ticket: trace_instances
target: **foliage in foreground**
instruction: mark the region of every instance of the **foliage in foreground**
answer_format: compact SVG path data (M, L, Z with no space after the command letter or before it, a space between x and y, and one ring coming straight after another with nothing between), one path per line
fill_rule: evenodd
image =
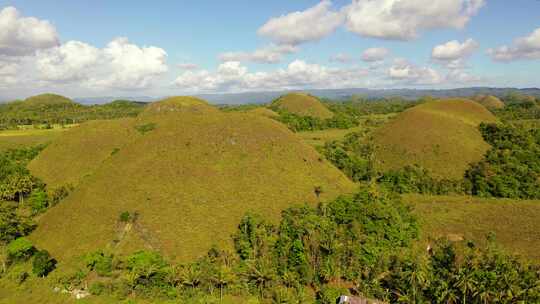
M257 302L272 303L334 303L337 296L351 293L396 303L534 303L540 301L540 268L529 265L503 253L491 241L486 248L477 248L473 243L457 244L442 240L432 244L433 249L428 252L412 247L419 231L416 222L405 205L395 196L373 186L365 188L352 197L342 197L314 208L305 206L291 208L284 211L279 225L272 225L257 215L247 214L238 225L237 233L233 236L235 251L231 252L213 248L197 261L180 265L170 264L156 252L140 251L128 256L118 256L102 251L91 253L85 258L83 267L76 275L59 280L67 287L73 288L87 278L98 278L91 281L90 290L95 295L107 294L119 298L133 297L175 299L184 302L199 300L222 299L227 296L242 298L259 298Z

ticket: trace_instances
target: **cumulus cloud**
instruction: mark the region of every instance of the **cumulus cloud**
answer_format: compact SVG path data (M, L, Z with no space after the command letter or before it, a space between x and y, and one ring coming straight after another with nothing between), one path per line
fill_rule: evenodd
M443 44L435 46L432 51L432 58L436 60L446 61L450 61L463 58L468 57L479 47L478 43L472 39L468 39L462 43L456 40L449 41Z
M537 28L530 34L528 36L517 38L511 46L506 45L493 49L488 49L488 54L496 61L502 61L527 60L531 60L540 59L540 28Z
M382 61L388 56L390 52L388 49L384 48L367 48L362 54L362 60L366 62L377 62Z
M453 69L460 69L466 67L466 60L478 49L479 45L474 39L468 39L462 43L456 40L449 41L443 44L435 46L432 51L431 58L436 62L444 65L448 68Z
M302 89L323 86L327 88L350 87L363 85L368 72L360 69L332 69L321 65L308 63L301 60L295 60L289 64L286 68L279 69L268 72L251 72L239 62L225 62L220 65L214 73L206 70L196 72L190 71L185 72L178 77L174 82L177 87L187 91L196 92L220 92L239 91L272 90Z
M346 15L346 28L352 32L365 36L385 39L402 40L410 40L418 37L419 33L424 30L443 28L449 28L462 29L479 10L485 4L485 0L382 0L375 1L369 0L353 0L353 3L343 9Z
M343 18L342 14L331 9L332 3L328 0L324 0L315 6L303 11L294 12L283 16L272 18L258 30L258 34L262 36L268 37L278 44L292 45L296 45L307 42L319 40L335 31L343 22Z
M6 7L0 11L0 55L9 56L20 56L33 54L36 50L50 48L59 44L59 39L56 30L50 22L45 20L40 20L33 17L21 17L19 11L13 7Z
M441 84L444 80L444 77L437 71L430 67L426 67L418 66L403 59L397 59L394 63L388 70L388 75L390 79L406 84L425 85Z
M39 73L39 80L67 83L76 81L85 86L95 88L133 89L146 88L155 77L165 73L168 69L166 62L167 54L163 49L151 46L147 47L140 47L129 42L127 38L117 38L107 44L106 48L100 49L80 41L71 41L56 47L40 52L36 55L36 66Z
M252 52L229 52L220 54L219 58L223 62L233 61L246 62L267 63L271 64L281 62L285 55L294 53L298 51L298 48L292 45L271 45L266 47L256 50Z

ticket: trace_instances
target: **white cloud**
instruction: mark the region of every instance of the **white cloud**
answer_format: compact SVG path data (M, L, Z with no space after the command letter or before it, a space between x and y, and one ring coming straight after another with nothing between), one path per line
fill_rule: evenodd
M536 28L532 33L527 36L518 38L514 41L513 45L509 46L505 45L497 48L488 50L488 54L496 61L532 60L540 59L540 28Z
M466 67L466 62L469 57L478 49L479 45L474 39L468 39L462 43L456 40L449 41L443 44L435 46L432 51L431 56L432 60L445 66L450 69L462 69Z
M479 45L477 42L472 39L468 39L462 43L456 40L449 41L443 44L435 46L432 51L432 58L436 60L445 61L450 61L465 58L471 56L474 51L478 49Z
M338 53L338 54L331 56L329 60L330 62L347 63L351 62L352 60L351 56L348 55L343 53Z
M317 87L333 88L344 87L356 87L365 85L367 73L365 70L357 69L333 69L316 64L311 64L301 60L295 60L289 64L286 68L267 72L250 72L238 62L226 62L221 64L215 72L203 71L194 72L190 71L185 72L178 77L174 82L176 86L186 91L193 92L219 92L242 91L271 90L302 89Z
M9 56L20 56L32 54L37 50L49 48L59 44L59 39L56 31L50 22L32 17L21 17L17 9L13 7L6 7L0 11L0 55Z
M60 46L43 51L38 52L35 58L36 66L39 72L38 79L48 81L65 83L76 82L87 87L100 89L104 88L125 89L139 89L148 87L153 79L167 71L166 58L167 54L163 49L155 47L140 47L131 43L125 38L118 38L111 41L105 48L100 49L79 41L70 41Z
M388 49L384 48L369 48L364 51L362 55L362 60L366 62L375 62L382 61L388 56L390 52Z
M83 42L75 41L70 41L57 47L38 52L36 59L36 66L41 75L40 79L54 81L73 81L82 80L88 77L100 59L100 51L96 48Z
M328 0L324 0L315 6L303 11L294 12L276 18L272 18L258 30L258 34L262 36L268 37L278 44L295 45L311 41L319 40L335 31L343 22L343 18L342 13L330 10L332 3Z
M444 77L440 75L440 73L432 68L428 67L424 67L418 66L403 59L397 59L394 63L388 70L388 75L391 79L405 84L426 85L440 84L444 81Z
M363 36L386 39L405 40L410 40L418 37L419 33L424 30L444 28L451 28L460 29L464 28L469 21L479 10L485 4L485 0L379 0L375 1L371 0L353 0L352 4L344 8L346 16L346 25L349 30Z
M280 63L285 55L294 53L298 51L297 47L290 45L271 45L257 50L253 52L229 52L220 54L219 58L222 62L233 61L245 62L268 63Z

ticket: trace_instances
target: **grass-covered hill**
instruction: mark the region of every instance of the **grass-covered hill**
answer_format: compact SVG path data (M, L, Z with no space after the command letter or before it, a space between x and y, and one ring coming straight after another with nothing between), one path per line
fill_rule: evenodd
M332 118L334 116L333 112L328 109L319 99L311 95L303 93L292 93L282 96L274 101L270 106L270 107L279 111L283 111L300 116L307 116L315 118L324 119Z
M489 149L489 145L484 141L478 129L478 125L482 122L493 122L498 119L482 105L467 99L444 99L418 105L403 112L375 132L374 136L376 165L382 171L398 169L408 165L419 165L429 170L434 177L456 179L462 178L470 163L480 161L485 153Z
M247 111L245 112L249 113L266 117L271 118L278 118L279 116L279 114L267 108L262 107L258 107Z
M6 103L0 105L0 129L13 128L22 125L57 124L69 124L78 123L89 120L100 119L107 119L136 116L144 108L144 104L130 101L120 100L105 104L88 106L77 103L66 97L54 94L42 94L36 96L30 97L24 100L19 100Z
M473 98L474 102L475 101L489 109L501 109L505 107L505 105L503 101L496 97L491 95L478 95Z
M120 253L142 248L157 250L174 259L185 260L204 255L213 244L229 246L230 237L245 212L253 211L271 220L278 220L281 210L293 204L314 204L342 193L353 191L355 187L341 172L327 162L311 147L305 144L282 124L266 117L243 113L223 113L193 98L175 98L151 105L138 118L96 123L86 123L69 131L47 148L30 166L31 172L50 184L77 183L76 188L67 199L47 212L40 220L38 228L32 236L37 245L48 250L61 261L98 249L108 248ZM120 215L126 211L132 216L129 224L120 222Z

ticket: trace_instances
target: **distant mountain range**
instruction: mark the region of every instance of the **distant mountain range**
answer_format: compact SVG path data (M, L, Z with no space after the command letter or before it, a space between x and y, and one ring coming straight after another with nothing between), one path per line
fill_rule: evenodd
M540 88L524 88L520 89L514 88L471 87L466 88L432 90L424 89L367 89L361 88L339 89L319 89L303 90L303 91L322 98L340 99L344 99L354 95L360 95L366 98L399 97L407 99L415 99L423 96L444 97L463 97L481 94L493 95L500 97L512 92L518 92L522 94L532 95L540 97ZM267 91L265 92L227 93L215 94L197 94L196 96L204 99L214 104L231 104L264 103L269 102L280 96L292 91ZM145 102L149 102L159 100L165 97L137 96L105 96L101 97L82 97L74 98L75 101L85 104L99 104L121 99Z

